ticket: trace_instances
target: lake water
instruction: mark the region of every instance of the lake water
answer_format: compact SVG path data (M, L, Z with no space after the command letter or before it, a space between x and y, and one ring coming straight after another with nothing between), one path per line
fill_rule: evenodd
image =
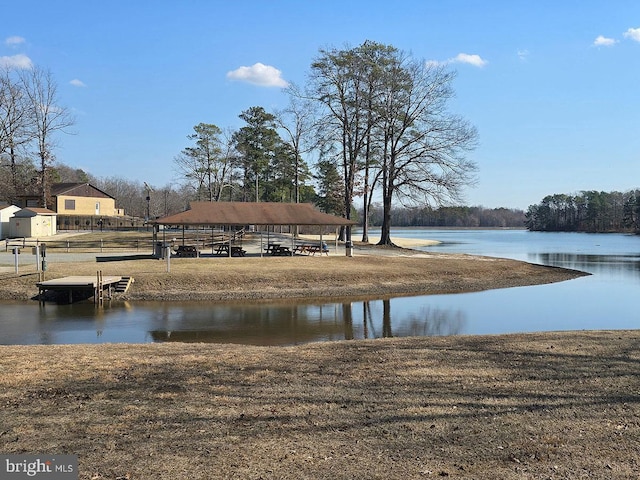
M134 343L175 341L198 342L226 342L262 345L286 345L320 341L418 335L488 334L567 330L640 329L640 310L637 303L640 290L640 236L616 234L542 233L519 230L453 230L407 229L393 231L392 236L440 240L441 244L423 248L429 251L467 253L508 258L587 271L594 275L556 284L513 288L465 294L421 296L345 303L318 302L257 305L219 305L210 303L116 302L97 310L92 303L65 305L7 302L0 303L0 344L41 344L121 342Z

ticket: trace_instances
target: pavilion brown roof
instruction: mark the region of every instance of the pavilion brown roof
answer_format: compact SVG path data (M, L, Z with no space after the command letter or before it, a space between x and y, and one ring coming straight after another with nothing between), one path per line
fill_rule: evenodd
M191 202L189 210L155 220L151 223L166 225L320 225L335 226L352 225L356 223L350 220L318 211L311 204L301 203L245 202Z

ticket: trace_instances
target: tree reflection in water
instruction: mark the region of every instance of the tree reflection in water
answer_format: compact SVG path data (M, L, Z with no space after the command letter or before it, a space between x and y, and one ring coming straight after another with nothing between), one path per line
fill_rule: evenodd
M456 335L463 332L466 321L465 314L460 310L455 310L432 308L427 305L422 307L418 314L412 314L402 320L401 323L392 327L392 303L390 299L367 301L362 301L362 338L366 339L373 338L390 338L394 336L393 332L396 331L397 336L429 336ZM345 330L345 340L359 338L354 328L352 303L342 303L342 313ZM376 316L377 309L371 306L378 302L382 303L381 317ZM382 326L379 334L377 333L376 324Z
M465 320L464 309L428 307L429 297L413 299L399 298L333 303L300 302L277 304L222 304L167 302L148 302L132 304L113 303L97 310L92 304L50 305L39 309L33 305L5 303L0 310L0 326L4 327L3 338L7 344L28 344L154 342L205 342L262 345L291 345L311 342L425 335L448 335L462 333Z

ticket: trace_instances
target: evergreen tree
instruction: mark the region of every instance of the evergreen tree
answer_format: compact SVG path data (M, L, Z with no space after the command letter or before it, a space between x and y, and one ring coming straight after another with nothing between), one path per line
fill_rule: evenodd
M243 201L267 201L269 197L271 171L278 149L282 146L282 141L276 129L275 116L267 112L261 107L256 106L242 112L239 116L247 124L239 129L233 136L235 147L240 156L239 162L243 178Z

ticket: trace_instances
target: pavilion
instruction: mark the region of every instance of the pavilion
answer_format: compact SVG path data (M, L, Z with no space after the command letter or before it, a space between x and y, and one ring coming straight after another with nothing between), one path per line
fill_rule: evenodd
M182 227L184 244L184 234L185 228L210 227L213 232L214 227L230 228L241 226L267 227L267 235L270 227L288 226L293 233L295 226L328 226L338 228L352 226L357 222L318 211L311 204L305 203L245 202L203 202L191 202L188 210L151 221L154 226L154 245L157 245L157 237L160 225ZM291 235L292 251L295 239L293 234ZM229 247L233 236L228 236ZM322 242L322 232L319 240Z

